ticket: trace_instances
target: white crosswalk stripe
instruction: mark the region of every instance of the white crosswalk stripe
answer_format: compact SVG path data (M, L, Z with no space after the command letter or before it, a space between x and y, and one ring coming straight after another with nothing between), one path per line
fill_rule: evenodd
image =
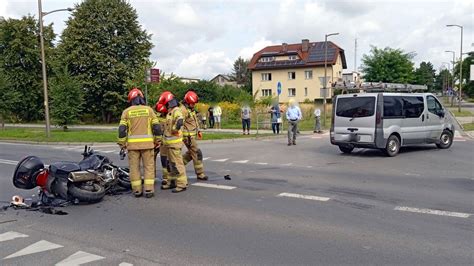
M89 253L81 251L79 251L54 265L59 266L73 266L80 265L91 262L99 260L105 259L104 257Z
M225 161L229 160L229 158L223 158L225 159L220 159L212 160L215 162L227 162Z
M243 164L248 163L249 160L241 160L239 161L235 161L231 162L234 163Z
M0 242L2 242L12 240L18 238L25 238L29 236L27 235L12 231L11 231L4 233L0 234Z
M120 266L133 266L133 264L124 262L123 262L118 265Z
M45 240L41 240L37 242L26 247L21 250L14 253L4 258L4 260L13 258L42 252L55 249L61 248L64 246L57 244Z

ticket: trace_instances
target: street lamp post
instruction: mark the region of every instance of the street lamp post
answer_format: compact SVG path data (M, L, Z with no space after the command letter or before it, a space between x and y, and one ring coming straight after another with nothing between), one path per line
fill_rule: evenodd
M48 139L50 136L50 129L49 106L48 94L47 79L47 75L45 57L44 41L43 24L43 17L47 15L55 12L64 11L70 11L74 10L71 8L52 10L54 11L44 12L42 10L42 4L41 0L38 0L39 27L40 33L40 47L41 51L42 73L43 82L44 98L45 116L46 128L46 135Z
M453 56L452 63L452 72L451 89L455 88L454 87L454 76L455 60L455 51L452 51L448 50L444 52L448 53L452 53L452 58ZM454 105L454 101L452 101L453 103Z
M461 107L462 89L462 59L463 51L462 53L463 35L463 26L455 24L448 24L447 27L456 27L460 28L461 37L460 52L460 74L459 83L458 108L458 112L461 112ZM453 74L454 72L454 65L453 67Z
M323 123L324 127L326 127L326 121L327 113L326 109L327 85L327 38L330 36L339 35L339 33L331 33L325 35L325 50L324 73L324 78L323 91L324 93L323 98L324 96L323 105L323 112L324 110Z

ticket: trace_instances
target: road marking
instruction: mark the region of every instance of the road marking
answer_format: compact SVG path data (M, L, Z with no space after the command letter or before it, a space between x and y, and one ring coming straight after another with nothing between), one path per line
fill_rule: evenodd
M227 158L222 159L212 160L215 162L225 162L230 159Z
M79 251L54 265L59 266L74 266L83 264L99 260L104 259L104 257L96 255L81 251Z
M4 164L15 165L19 162L17 161L7 160L1 159L0 158L0 163Z
M104 151L96 150L100 153L108 153L119 152L116 150L112 150Z
M242 160L240 161L233 161L233 163L237 163L242 164L248 163L249 160Z
M288 163L286 164L282 164L282 166L291 166L292 164L293 163Z
M258 162L254 164L258 165L268 165L268 163L260 162Z
M124 262L123 262L118 265L120 266L133 266L133 264Z
M203 161L205 161L211 158L212 157L205 157L204 156Z
M4 258L4 259L8 259L27 255L46 251L61 248L64 246L42 240L28 246L23 249Z
M311 137L311 139L319 139L323 138L318 136L315 136Z
M210 188L215 188L217 189L230 190L237 188L233 186L221 185L214 184L202 183L193 183L192 185L194 186Z
M452 141L457 142L463 142L467 140L465 139L456 139L456 138Z
M2 234L0 234L0 242L2 242L12 240L18 238L25 238L29 236L27 235L12 231L10 231Z
M312 168L314 166L306 166L306 168Z
M277 196L280 197L286 197L293 198L304 199L320 201L325 201L323 202L330 200L330 198L326 197L322 197L309 195L305 195L290 193L288 193L284 192L286 193L281 193Z
M466 213L454 212L430 209L423 209L408 207L400 206L398 206L393 209L395 210L417 213L430 214L444 216L448 216L462 218L466 218L470 217L471 214Z

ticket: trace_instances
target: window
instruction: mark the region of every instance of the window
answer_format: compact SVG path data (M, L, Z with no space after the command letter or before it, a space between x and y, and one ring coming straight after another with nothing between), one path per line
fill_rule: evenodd
M306 70L305 73L305 79L312 79L313 77L313 71L311 70Z
M349 98L342 98L338 99L337 104L336 111L336 115L342 117L349 117L353 118L358 117L368 117L374 115L375 105L375 97L353 97Z
M272 76L271 73L263 73L261 74L262 78L262 81L270 81L272 80Z
M297 56L295 55L291 55L287 58L290 60L296 60L297 58Z
M308 90L306 86L304 89L304 96L307 96L308 94Z
M262 97L272 96L272 90L270 89L262 89Z
M396 96L384 96L383 98L384 106L383 117L386 118L399 118L403 117L403 104L402 97Z
M296 95L296 89L294 88L289 88L288 91L288 96L291 97L295 97Z
M441 105L437 100L437 99L432 96L427 96L427 103L428 111L434 114L438 115L441 110L443 109Z
M296 73L294 72L288 72L288 78L289 80L293 80L296 79Z
M262 57L260 60L260 62L269 62L274 61L274 57Z
M404 96L402 97L403 103L403 112L405 117L408 118L416 118L420 117L424 110L424 104L423 97L419 96Z

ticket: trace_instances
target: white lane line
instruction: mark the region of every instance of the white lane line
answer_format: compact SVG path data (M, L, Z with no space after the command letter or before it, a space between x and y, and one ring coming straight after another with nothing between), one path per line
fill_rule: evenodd
M290 166L294 163L285 163L287 164L282 164L282 166Z
M0 163L3 164L15 165L19 162L17 161L7 160L1 159L0 158Z
M123 262L118 265L120 266L133 266L133 264L125 262Z
M59 266L74 266L83 264L99 260L104 259L104 257L96 255L81 251L79 251L54 265Z
M218 162L227 162L225 161L229 160L229 158L226 158L222 159L213 160L211 161Z
M456 138L452 140L455 142L463 142L467 140L465 139L456 139Z
M311 137L311 139L319 139L323 138L318 136L315 136Z
M410 207L398 206L393 209L395 210L409 212L427 214L431 214L435 215L446 216L462 218L466 218L470 217L471 214L466 213L454 212L430 209L423 209Z
M287 197L292 198L305 199L319 201L324 201L324 202L329 200L331 199L327 197L323 197L308 195L296 194L292 193L288 193L284 192L286 193L281 193L277 196L280 197Z
M268 163L260 162L258 162L254 164L258 165L268 165Z
M234 161L231 163L236 163L243 164L248 163L249 160L241 160L239 161Z
M212 157L205 157L204 156L203 161L205 161L211 158Z
M18 238L25 238L29 236L27 235L12 231L11 231L4 233L0 234L0 242L2 242L12 240Z
M3 259L8 259L27 255L46 251L61 248L64 246L42 240L28 246L23 249L8 256Z
M115 150L110 150L106 151L96 150L100 153L108 153L119 152Z
M210 188L215 188L217 189L230 190L237 188L233 186L221 185L214 184L202 183L193 183L192 185L194 186Z

